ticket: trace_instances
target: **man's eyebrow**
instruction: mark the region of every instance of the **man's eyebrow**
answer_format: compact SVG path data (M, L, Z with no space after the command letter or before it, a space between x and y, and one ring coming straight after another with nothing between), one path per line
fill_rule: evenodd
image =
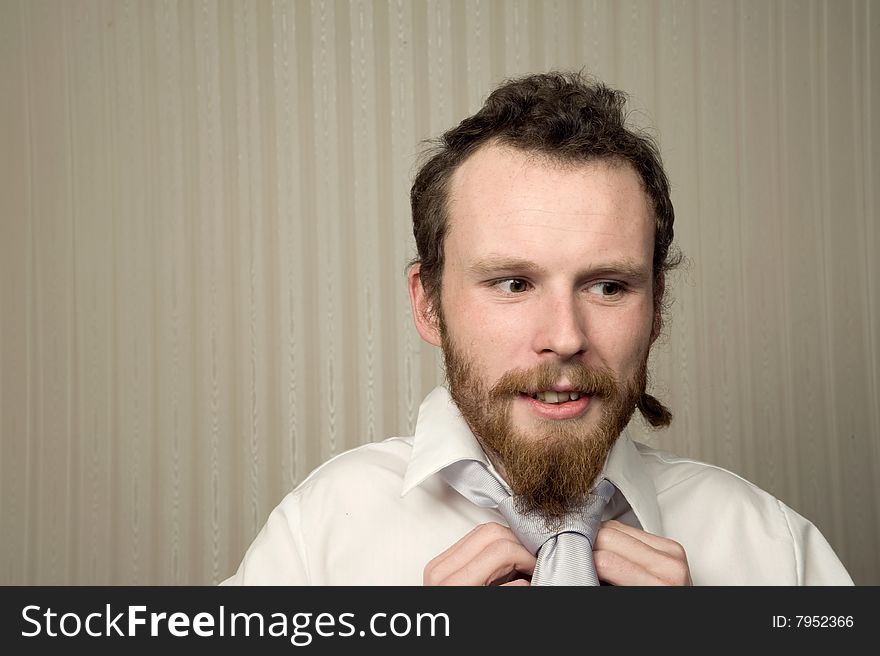
M621 261L606 262L599 264L594 267L588 267L590 276L603 275L615 276L638 280L648 279L650 276L650 267L641 266L635 262L630 260L619 260Z
M467 271L477 275L493 275L508 272L506 273L540 274L546 272L543 268L533 262L521 258L501 256L488 256L488 257L475 261L467 267Z
M479 276L488 276L506 274L529 275L541 275L547 273L546 269L535 263L521 258L501 256L490 256L473 262L466 268L469 273ZM626 259L622 260L602 262L592 266L585 266L581 273L581 277L614 276L637 280L647 280L650 276L650 269L640 265L631 260Z

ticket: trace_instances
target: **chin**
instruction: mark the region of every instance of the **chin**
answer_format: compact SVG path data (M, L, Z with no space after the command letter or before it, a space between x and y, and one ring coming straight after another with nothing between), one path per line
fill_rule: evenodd
M541 443L554 444L564 441L571 441L590 434L595 425L591 416L583 416L578 418L557 420L531 417L526 420L518 421L514 418L513 428L521 438L531 443Z

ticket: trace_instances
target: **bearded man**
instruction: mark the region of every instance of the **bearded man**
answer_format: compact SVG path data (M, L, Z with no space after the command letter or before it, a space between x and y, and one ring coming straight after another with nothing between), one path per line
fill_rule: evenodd
M815 526L766 492L723 469L633 443L624 430L636 408L653 427L668 426L672 413L646 390L648 352L661 331L667 273L680 259L673 245L674 211L659 153L651 140L626 124L625 95L577 74L551 73L508 81L495 90L478 112L444 134L419 171L410 196L418 256L407 273L415 325L423 340L442 349L448 382L430 393L421 405L415 435L362 446L320 466L275 509L228 584L393 585L598 585L852 584L846 570Z

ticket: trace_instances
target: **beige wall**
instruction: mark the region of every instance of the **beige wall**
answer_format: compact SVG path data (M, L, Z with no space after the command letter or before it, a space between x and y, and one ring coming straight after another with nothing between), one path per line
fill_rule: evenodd
M412 329L402 270L412 254L407 195L420 140L444 130L477 106L502 77L552 67L583 67L632 93L640 121L656 126L673 185L679 242L691 266L674 280L672 322L654 357L656 389L677 413L671 429L652 434L635 422L634 433L652 444L726 466L773 492L820 525L859 583L880 584L880 235L877 192L880 173L880 6L869 1L464 2L125 2L0 0L0 567L0 583L147 584L211 583L231 573L273 506L313 467L347 447L411 431L421 397L439 380L437 358Z

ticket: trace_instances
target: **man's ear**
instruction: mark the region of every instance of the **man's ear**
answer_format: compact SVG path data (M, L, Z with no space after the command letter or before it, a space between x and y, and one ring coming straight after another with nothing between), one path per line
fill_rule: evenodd
M413 316L416 329L423 340L437 347L441 347L441 340L437 314L428 298L421 280L420 264L416 263L411 266L408 272L408 288Z
M653 322L651 336L651 344L653 344L660 334L662 329L662 313L661 309L665 288L665 277L663 273L659 273L657 277L654 290L653 309Z

